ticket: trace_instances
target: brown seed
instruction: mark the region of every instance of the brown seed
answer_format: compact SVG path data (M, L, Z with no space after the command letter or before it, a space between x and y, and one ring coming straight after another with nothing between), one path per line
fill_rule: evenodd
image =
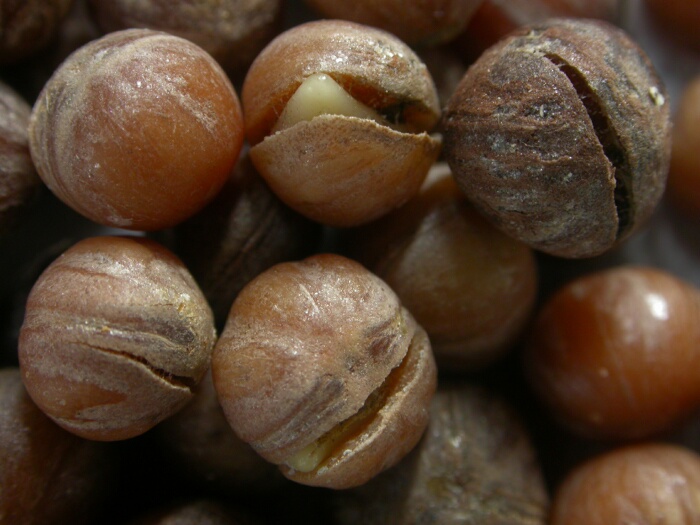
M234 299L243 286L264 270L279 262L302 258L310 254L320 241L321 227L286 207L271 191L254 168L248 155L244 155L217 198L198 214L174 229L174 250L183 260L201 287L213 310L218 326L222 328Z
M0 64L4 65L19 62L46 46L57 31L62 21L72 6L74 0L0 0Z
M202 49L185 39L145 29L134 29L111 33L80 48L61 65L46 85L34 107L29 127L31 153L39 174L47 185L60 199L91 220L105 225L138 230L155 230L172 226L191 216L214 198L225 182L238 157L243 142L243 124L238 98L228 78L218 64Z
M677 109L675 113L672 141L672 154L668 185L669 195L680 209L692 216L700 216L700 159L697 154L700 149L700 75L685 87Z
M525 357L526 369L529 381L541 400L561 423L579 435L607 439L645 438L667 429L700 406L700 290L663 271L650 268L623 266L591 274L570 282L548 299L535 321Z
M434 167L420 193L400 209L370 224L350 232L347 241L350 254L387 282L430 337L432 347L441 372L474 371L493 363L515 344L532 315L537 291L537 268L533 252L529 247L505 235L486 221L473 209L455 183L448 168L442 163Z
M229 74L242 78L249 65L266 44L279 32L282 12L282 0L189 0L174 2L163 0L144 0L135 2L131 0L89 0L90 10L104 33L137 27L163 31L188 39L200 46L215 58Z
M430 525L434 524L487 525L545 525L548 508L548 496L532 442L515 412L494 391L474 385L442 383L433 400L428 428L422 441L400 464L361 487L337 494L338 525L362 524L369 525Z
M141 434L178 410L191 399L195 387L207 370L215 339L215 332L211 310L189 272L174 255L155 242L139 238L95 237L78 242L50 265L42 274L32 289L26 307L25 319L20 331L19 358L24 382L30 395L40 408L63 428L84 437L100 440L119 440Z
M523 28L487 51L467 73L447 106L444 122L445 156L464 192L487 217L508 234L540 250L562 257L588 257L603 253L639 229L653 211L664 190L670 154L669 106L663 83L640 48L620 30L604 22L588 20L558 19Z
M412 46L431 46L451 40L465 27L482 0L436 0L406 3L400 0L357 0L353 2L340 2L332 0L307 0L305 2L325 18L343 19L383 29L390 32Z
M658 525L666 524L689 525L697 523L700 512L700 457L692 450L668 444L650 443L635 445L617 449L592 459L573 470L558 489L553 504L549 524L554 525L604 525L628 523Z
M392 35L380 30L345 21L323 20L297 26L278 36L258 56L247 74L242 91L246 130L253 163L274 192L293 209L316 221L335 226L351 226L370 221L403 203L416 192L439 152L440 140L428 134L437 123L440 112L435 87L426 67L411 49Z
M110 479L115 473L115 458L106 445L81 439L60 428L38 409L26 393L18 368L5 368L0 370L0 524L44 525L48 523L85 525L93 523L106 501L112 487Z
M284 475L303 484L342 488L359 485L399 461L418 441L427 423L429 403L436 385L436 370L428 338L387 285L359 264L338 255L322 254L297 262L279 264L259 276L246 286L235 301L225 328L216 346L212 363L213 381L226 416L236 433L266 459L279 465Z
M41 186L41 182L35 170L30 156L27 130L31 109L29 105L13 90L5 84L0 81L0 232L7 231L14 222L17 215L26 208Z

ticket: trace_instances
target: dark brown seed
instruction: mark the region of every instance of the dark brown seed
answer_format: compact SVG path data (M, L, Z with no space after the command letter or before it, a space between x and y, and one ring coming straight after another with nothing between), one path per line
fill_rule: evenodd
M494 391L471 385L442 384L433 400L429 426L423 439L416 449L395 468L381 475L364 486L337 496L337 523L344 525L361 523L367 525L545 525L548 499L541 473L530 438L513 410Z
M70 9L74 0L0 0L0 61L1 65L16 63L31 55L45 46L56 33L61 22Z
M0 81L0 232L6 231L13 224L18 213L24 210L37 192L41 185L41 181L36 172L30 156L28 134L27 130L31 109L27 102L17 93Z
M267 186L250 161L246 154L241 160L217 198L200 213L175 228L175 251L181 257L200 285L213 310L218 326L222 328L234 299L243 286L264 270L279 262L302 258L310 254L320 240L321 228L284 205Z
M670 155L669 107L664 85L639 47L622 31L603 21L556 19L521 29L488 51L467 73L449 102L444 119L445 155L461 188L483 213L505 232L542 251L565 257L587 257L603 253L636 231L652 213L664 190Z
M187 0L175 2L167 0L89 0L91 11L100 28L106 33L136 27L162 31L185 38L197 44L213 56L230 75L242 78L247 68L256 56L281 28L282 0Z
M12 367L0 370L0 522L4 525L29 525L62 524L83 525L92 523L106 500L111 488L109 480L116 472L113 451L105 444L82 439L62 429L49 419L33 402L23 386L19 370Z

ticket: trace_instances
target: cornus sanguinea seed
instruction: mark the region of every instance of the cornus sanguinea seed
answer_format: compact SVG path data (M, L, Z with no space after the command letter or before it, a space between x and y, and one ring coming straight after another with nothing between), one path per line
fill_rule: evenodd
M550 408L557 419L573 431L586 437L605 438L644 438L666 429L700 406L700 293L695 287L665 272L651 268L623 266L582 277L564 286L546 302L535 321L524 359L529 381L543 403Z
M427 68L410 47L390 33L364 25L338 20L320 20L297 26L279 35L259 54L246 75L242 90L242 98L247 138L251 145L251 159L272 190L288 205L308 218L327 225L345 227L370 222L404 203L415 194L440 151L440 139L429 134L438 122L440 114L436 88Z
M641 48L620 29L598 20L555 19L520 29L485 52L467 72L451 98L444 114L445 155L458 183L469 199L501 230L537 249L558 256L575 258L595 256L605 252L635 232L648 219L664 191L670 155L669 105L664 85Z
M85 438L109 441L133 437L143 433L181 408L192 398L194 390L208 368L215 339L213 314L196 283L179 259L156 242L139 238L117 237L93 237L77 243L51 263L33 286L26 305L26 315L20 331L19 356L23 382L35 403L61 427Z
M396 463L415 446L427 425L429 404L436 386L436 369L428 337L386 284L358 263L337 255L319 254L299 262L281 263L262 273L242 290L233 305L223 332L215 348L212 364L213 381L225 414L234 431L268 461L278 464L285 476L300 483L331 488L344 488L360 485Z
M60 199L80 213L99 224L135 230L155 230L173 226L192 215L214 198L224 184L240 153L244 131L241 111L237 95L227 76L211 56L191 42L168 34L144 29L133 29L111 33L80 48L61 65L45 86L34 107L29 126L31 154L41 178Z
M658 443L648 443L620 448L594 458L574 469L557 490L549 520L550 525L603 525L629 523L657 525L666 524L689 525L696 523L700 514L700 457L691 450L680 446Z
M187 0L175 2L164 0L88 0L91 12L100 29L106 33L136 27L158 30L186 38L206 50L230 75L241 78L257 54L280 30L283 4L282 0Z

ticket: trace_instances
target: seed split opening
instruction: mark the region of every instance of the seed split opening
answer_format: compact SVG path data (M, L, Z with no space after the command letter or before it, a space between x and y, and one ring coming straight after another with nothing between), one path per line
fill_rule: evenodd
M359 436L369 428L381 410L390 403L397 386L402 383L409 359L409 353L414 348L410 346L408 352L399 365L392 370L379 387L370 393L362 407L353 415L338 424L322 436L293 455L284 462L289 467L300 472L307 473L316 470L327 460L336 454L338 450L351 440Z
M403 131L403 126L396 123L399 118L387 118L379 112L356 99L328 74L322 73L316 73L306 78L290 98L272 130L273 133L286 129L302 121L309 121L320 115L338 115L370 120L399 131Z
M614 199L618 218L617 238L621 237L632 227L631 223L633 200L632 190L630 182L631 172L625 150L611 124L610 119L598 96L588 83L582 73L575 67L558 55L549 53L544 56L568 78L585 108L606 157L612 165L615 179Z
M117 350L107 347L90 344L85 344L90 348L99 352L117 356L139 364L146 368L154 375L175 388L194 391L197 381L191 377L175 375L161 368L155 366L144 357Z

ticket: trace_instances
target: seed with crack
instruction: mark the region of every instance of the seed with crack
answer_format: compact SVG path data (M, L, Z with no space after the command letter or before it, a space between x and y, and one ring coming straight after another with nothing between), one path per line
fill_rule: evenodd
M77 243L47 267L33 287L27 302L25 319L20 331L19 354L21 373L29 394L39 407L60 426L80 436L100 440L119 440L141 434L179 409L192 397L194 388L207 370L215 339L213 315L197 284L179 259L159 244L145 239L107 236L86 239Z
M288 128L301 121L310 121L313 117L325 114L350 116L369 119L384 125L388 125L387 121L376 111L355 99L348 93L335 81L329 75L318 73L305 79L290 99L272 131L276 132Z
M289 206L312 220L333 226L347 227L369 222L405 202L416 192L439 153L442 140L431 133L439 120L440 111L435 85L425 65L411 49L391 34L372 27L339 20L319 20L295 27L281 34L262 51L249 70L242 88L242 100L251 159L272 190Z
M663 84L643 51L622 31L603 21L557 19L523 28L487 51L465 76L446 108L444 124L445 156L466 196L503 231L539 250L562 257L589 257L605 252L638 230L651 214L664 191L670 155L670 130L669 107Z
M245 287L235 301L223 332L216 345L212 362L213 380L226 417L237 434L267 460L278 465L285 476L300 483L333 488L344 488L359 485L396 463L417 443L427 423L429 403L436 386L436 369L427 335L386 284L358 263L337 255L320 254L298 262L282 263L263 273Z

